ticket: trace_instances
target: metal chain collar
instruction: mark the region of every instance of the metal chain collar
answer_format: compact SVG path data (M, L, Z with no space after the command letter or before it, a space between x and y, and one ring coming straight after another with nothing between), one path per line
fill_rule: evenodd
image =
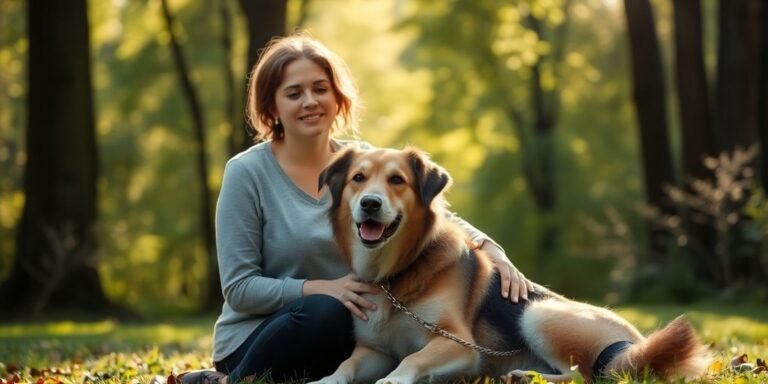
M463 339L443 329L436 324L430 323L422 319L417 315L412 312L393 295L383 284L378 284L384 292L394 307L415 320L418 323L431 332L452 340L464 346L472 349L483 354L494 356L511 356L519 352L519 350L499 351L479 346Z

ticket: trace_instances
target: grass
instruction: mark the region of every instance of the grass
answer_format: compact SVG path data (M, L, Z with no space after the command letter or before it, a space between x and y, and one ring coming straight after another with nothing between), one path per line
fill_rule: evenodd
M97 383L148 383L156 376L166 376L193 369L210 367L211 333L214 317L205 317L160 323L124 324L109 320L85 323L63 322L24 324L0 324L0 382L26 382L38 384ZM681 313L685 313L715 354L715 360L707 377L694 383L736 383L747 384L768 383L768 372L757 374L735 372L730 367L731 357L745 353L753 365L757 358L768 359L768 309L756 307L728 307L712 305L699 305L690 307L672 306L638 306L619 308L618 312L645 332L658 328ZM661 383L652 379L631 379L618 377L612 382L629 383ZM472 384L500 382L496 380L477 379Z

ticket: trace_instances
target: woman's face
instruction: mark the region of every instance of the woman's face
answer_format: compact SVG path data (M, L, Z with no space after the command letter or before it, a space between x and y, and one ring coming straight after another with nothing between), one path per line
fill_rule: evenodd
M325 72L321 67L309 59L301 58L291 63L286 66L282 82L278 87L275 96L277 116L282 124L285 132L285 137L312 137L329 132L337 114L338 106L332 84Z

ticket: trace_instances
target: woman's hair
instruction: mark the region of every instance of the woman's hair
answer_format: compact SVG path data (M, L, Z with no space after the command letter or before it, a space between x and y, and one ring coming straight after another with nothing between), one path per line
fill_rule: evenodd
M341 58L318 41L305 33L272 39L263 50L249 78L248 86L246 116L249 122L256 130L254 138L255 141L270 139L279 140L284 139L284 128L273 115L276 110L276 92L283 79L286 67L291 63L299 59L305 58L312 61L323 69L331 82L338 106L335 122L331 128L332 133L345 129L354 135L357 129L358 107L358 93L356 85L347 64Z

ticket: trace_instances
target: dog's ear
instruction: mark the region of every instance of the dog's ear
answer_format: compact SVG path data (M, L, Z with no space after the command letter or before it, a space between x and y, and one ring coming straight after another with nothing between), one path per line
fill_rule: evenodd
M344 149L336 155L329 165L321 172L318 182L318 190L322 189L324 185L328 186L331 193L334 208L340 203L341 195L349 167L357 152L354 148L349 147Z
M423 205L428 207L434 198L450 185L451 179L447 171L433 162L421 151L411 148L405 148L415 179L415 184L417 188L417 193L420 197Z

